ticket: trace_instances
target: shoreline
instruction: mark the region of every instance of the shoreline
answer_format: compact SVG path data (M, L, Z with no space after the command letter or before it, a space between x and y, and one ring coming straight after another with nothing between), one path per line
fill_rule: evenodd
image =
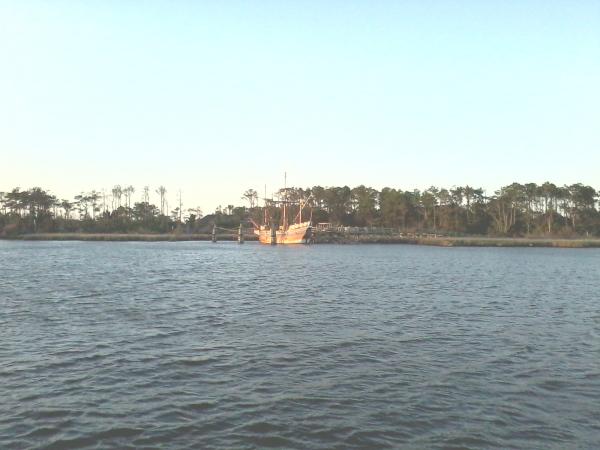
M211 241L213 235L209 234L162 234L140 233L39 233L35 234L28 234L9 237L0 237L0 240L23 241L109 241L128 242L135 241L150 242L173 241ZM217 241L237 241L238 237L230 234L216 234ZM258 241L257 237L244 235L244 241Z
M404 237L377 235L334 236L317 234L315 244L340 244L344 245L377 244L401 244L423 245L445 247L523 247L576 248L600 248L600 238L564 238L482 237ZM109 233L40 233L5 237L0 237L0 240L45 241L79 241L134 242L154 242L211 241L212 234L179 234ZM217 242L237 242L237 235L217 235ZM252 235L245 235L245 241L258 241L257 237Z
M341 238L335 237L325 237L320 240L317 236L317 243L330 244L401 244L420 245L444 247L520 247L551 248L600 248L600 238L564 238L530 237L526 238L522 237L479 237L475 236L463 237L407 237L364 235L366 236L349 236Z

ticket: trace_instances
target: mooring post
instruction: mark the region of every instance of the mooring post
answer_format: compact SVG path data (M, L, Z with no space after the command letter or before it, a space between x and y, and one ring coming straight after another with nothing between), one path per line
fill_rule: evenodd
M217 242L216 231L216 225L213 225L212 236L212 242L215 243Z
M238 242L239 244L243 244L244 243L244 239L243 230L242 224L240 224L238 232Z
M270 244L272 245L276 245L276 231L275 226L272 226L271 229L271 240Z

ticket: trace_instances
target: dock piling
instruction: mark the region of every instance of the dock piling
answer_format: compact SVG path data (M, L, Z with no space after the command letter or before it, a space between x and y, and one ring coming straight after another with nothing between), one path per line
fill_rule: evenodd
M239 244L243 244L244 243L244 239L243 230L242 224L240 224L238 232L238 242Z

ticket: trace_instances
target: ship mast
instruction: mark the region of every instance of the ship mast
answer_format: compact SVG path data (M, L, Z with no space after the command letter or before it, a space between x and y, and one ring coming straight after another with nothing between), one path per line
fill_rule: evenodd
M283 230L287 230L288 226L287 222L286 209L288 197L287 192L287 172L284 172L284 193L283 214Z
M263 198L264 202L263 213L264 211L263 218L263 224L266 226L270 226L272 225L267 222L267 200L266 191L267 193L266 183L264 186L264 196Z

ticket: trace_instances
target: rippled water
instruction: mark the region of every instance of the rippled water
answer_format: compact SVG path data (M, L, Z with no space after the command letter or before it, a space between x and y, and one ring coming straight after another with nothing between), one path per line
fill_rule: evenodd
M598 448L600 441L600 250L438 248L392 245L280 247L227 243L144 243L0 242L0 448L310 448Z

